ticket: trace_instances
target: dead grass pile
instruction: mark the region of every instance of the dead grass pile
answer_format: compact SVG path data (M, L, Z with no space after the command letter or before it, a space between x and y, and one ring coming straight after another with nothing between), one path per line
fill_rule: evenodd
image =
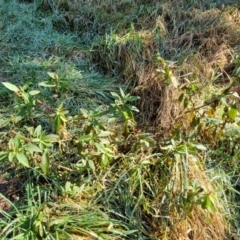
M188 218L185 226L188 230L192 228L192 232L194 235L194 239L228 239L226 235L226 223L224 222L224 218L222 214L222 208L223 202L219 202L219 199L216 198L215 204L216 208L216 212L213 214L205 210L200 207L195 208L192 213ZM192 182L197 179L199 185L203 187L206 192L216 194L216 186L214 186L204 172L205 170L202 164L197 162L193 160L190 160L189 169L189 178Z
M137 31L133 26L131 32L124 36L115 35L111 34L104 37L94 45L92 55L93 59L104 72L121 76L124 82L131 84L135 94L137 94L141 97L141 101L138 106L142 114L141 121L154 123L161 128L164 133L168 132L176 122L182 112L178 99L180 92L171 84L166 86L166 75L156 72L157 69L164 70L164 65L155 58L158 53L162 59L176 62L170 65L172 74L180 85L186 82L186 75L192 75L195 81L200 85L210 80L216 69L225 74L225 78L222 82L230 80L231 73L226 72L230 63L233 69L238 65L232 66L232 61L236 48L240 43L239 33L240 26L238 18L239 12L235 7L233 12L231 7L220 9L215 8L206 10L195 7L190 7L187 11L179 2L173 1L170 3L163 4L157 3L156 8L161 9L162 14L151 16L151 26L148 30L142 31ZM144 20L149 23L150 17Z
M186 212L182 212L177 209L181 202L182 198L180 197L178 203L170 205L169 219L163 219L160 213L159 218L155 218L153 224L155 227L155 234L154 239L171 239L194 240L203 240L207 239L218 240L230 239L226 232L226 223L223 216L222 211L223 203L218 201L217 198L214 204L216 211L214 214L211 213L207 210L205 210L200 206L195 205L190 214L186 208ZM187 176L181 176L182 172L179 164L174 165L173 170L172 179L169 183L168 187L172 188L171 193L172 194L171 199L177 199L181 194L181 190L184 186L184 182L188 178L189 184L197 181L197 184L203 188L206 193L211 194L215 194L216 188L205 174L203 165L194 159L189 158L188 172L186 172ZM164 201L160 197L159 201L159 205ZM164 228L163 226L164 221L166 225ZM163 206L159 207L163 209ZM189 193L192 194L191 190Z
M223 220L221 214L219 213L212 214L205 212L200 208L202 207L196 207L193 212L188 218L188 219L180 221L175 224L173 223L174 227L170 228L174 230L171 235L171 239L188 240L198 239L205 240L203 239L225 240L229 239L227 235L225 233L225 225L223 224Z

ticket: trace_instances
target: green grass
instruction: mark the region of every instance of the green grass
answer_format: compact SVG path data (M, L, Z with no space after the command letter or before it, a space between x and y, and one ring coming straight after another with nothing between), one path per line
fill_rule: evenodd
M55 16L36 12L34 4L19 4L16 0L10 5L6 3L1 5L2 23L2 30L4 34L1 34L1 64L0 75L1 81L11 78L11 82L19 86L23 86L27 82L31 82L35 87L39 83L48 79L47 72L55 72L65 81L68 86L67 92L71 92L68 105L74 104L80 106L86 105L91 106L96 102L108 102L107 93L116 89L116 85L113 79L105 77L91 70L85 56L87 51L87 46L83 45L80 38L70 32L58 32L53 25ZM68 82L75 82L76 84L72 85ZM1 91L5 91L1 86Z

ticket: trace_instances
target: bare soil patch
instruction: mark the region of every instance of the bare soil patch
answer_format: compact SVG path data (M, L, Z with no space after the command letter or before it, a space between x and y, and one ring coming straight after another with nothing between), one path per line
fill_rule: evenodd
M8 211L11 207L11 204L10 201L17 201L22 192L21 185L19 181L16 177L12 179L7 179L5 173L4 173L0 175L0 210ZM11 200L9 201L7 199Z

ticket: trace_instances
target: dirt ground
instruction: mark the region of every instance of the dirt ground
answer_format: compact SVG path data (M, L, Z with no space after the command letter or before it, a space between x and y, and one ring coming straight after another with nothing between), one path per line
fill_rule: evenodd
M3 210L5 211L9 210L11 207L11 203L9 202L11 201L15 201L19 199L19 196L22 190L21 189L21 185L19 181L15 179L8 179L6 178L6 174L1 174L0 177L0 213L2 209ZM8 201L7 199L11 200L10 201Z

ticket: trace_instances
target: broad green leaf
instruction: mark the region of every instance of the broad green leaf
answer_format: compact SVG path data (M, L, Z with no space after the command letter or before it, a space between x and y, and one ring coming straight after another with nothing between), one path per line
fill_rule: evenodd
M116 99L120 101L121 99L121 97L116 93L115 92L111 92L111 95Z
M68 121L66 117L62 114L59 115L59 116L62 121L63 122L67 122Z
M104 145L100 143L95 143L95 145L100 152L105 153L106 152L105 149Z
M84 135L82 136L77 140L80 141L87 141L93 138L92 137L91 135Z
M15 157L15 153L11 151L10 153L9 151L8 158L11 163L14 157Z
M41 125L38 125L34 132L34 136L40 137L38 136L40 136L42 132L42 128Z
M59 78L57 74L53 72L48 72L48 75L57 82L59 81Z
M214 204L209 197L209 195L205 195L207 196L204 196L204 200L202 204L202 208L205 209L206 209L213 214L214 214L216 210Z
M216 196L215 195L211 193L211 194L208 195L209 199L214 203L216 200Z
M134 106L130 106L131 111L139 112L138 108L137 108Z
M123 92L122 88L120 88L120 92L123 99L124 98L126 97L124 91Z
M201 144L194 144L195 147L200 150L205 151L208 149L203 145Z
M94 173L95 169L95 165L93 161L91 159L90 161L89 159L88 164L90 168L90 170L91 168Z
M38 90L33 90L28 93L33 96L34 95L36 95L40 93L40 91Z
M8 153L6 152L0 152L0 161L5 159L7 157Z
M107 166L109 163L108 155L107 154L103 154L101 157L101 162L103 166Z
M52 143L45 141L41 141L39 145L40 147L40 148L44 149L45 147L44 146L48 147L52 147L53 146Z
M56 87L56 85L54 84L50 84L46 82L42 82L38 84L39 86L48 87L53 88L51 87Z
M63 109L63 102L61 102L57 109L59 112Z
M110 143L110 141L106 138L101 138L99 139L102 144L105 145L109 145Z
M19 92L20 90L18 87L8 82L2 82L3 85L8 89L14 92Z
M19 131L15 137L14 137L13 141L15 149L19 148L21 144L20 140L21 136L20 132Z
M26 237L25 233L22 233L18 234L18 235L11 238L13 240L25 240L26 238Z
M65 190L68 192L72 191L71 190L71 182L67 181L65 184Z
M56 116L54 120L54 129L57 133L60 129L61 127L62 126L60 117Z
M187 146L183 145L181 145L177 147L176 150L179 154L186 154L187 150L188 150Z
M80 110L85 118L89 117L89 113L86 109L82 108L80 108Z
M236 116L237 118L238 110L234 107L233 107L229 110L228 114L229 118L233 120L235 120Z
M136 101L137 100L141 98L137 96L130 96L128 99L128 101Z
M42 156L41 167L44 174L45 175L47 175L49 171L49 164L50 166L49 156L48 152L44 152Z
M37 146L33 144L30 144L26 146L25 149L25 150L30 152L32 154L35 152L42 152L42 150Z
M51 78L55 79L55 73L53 72L49 72L47 73Z
M16 154L16 156L19 162L23 165L27 167L30 167L29 162L27 156L22 152L20 152Z
M104 111L103 109L102 111L97 113L97 114L94 115L99 118L100 117L105 116L110 112L108 110Z
M106 137L113 134L112 132L108 131L102 131L97 135L100 137Z
M22 95L23 98L25 103L29 103L30 102L29 98L29 94L25 92L23 92Z
M106 147L104 148L106 153L110 154L114 154L114 152L112 148L110 147Z
M59 140L59 136L55 134L51 134L44 136L43 140L49 142L58 142Z
M106 148L106 153L109 158L113 158L116 157L116 156L114 152L111 148Z
M32 83L30 82L28 82L22 86L22 89L25 91L29 88Z

